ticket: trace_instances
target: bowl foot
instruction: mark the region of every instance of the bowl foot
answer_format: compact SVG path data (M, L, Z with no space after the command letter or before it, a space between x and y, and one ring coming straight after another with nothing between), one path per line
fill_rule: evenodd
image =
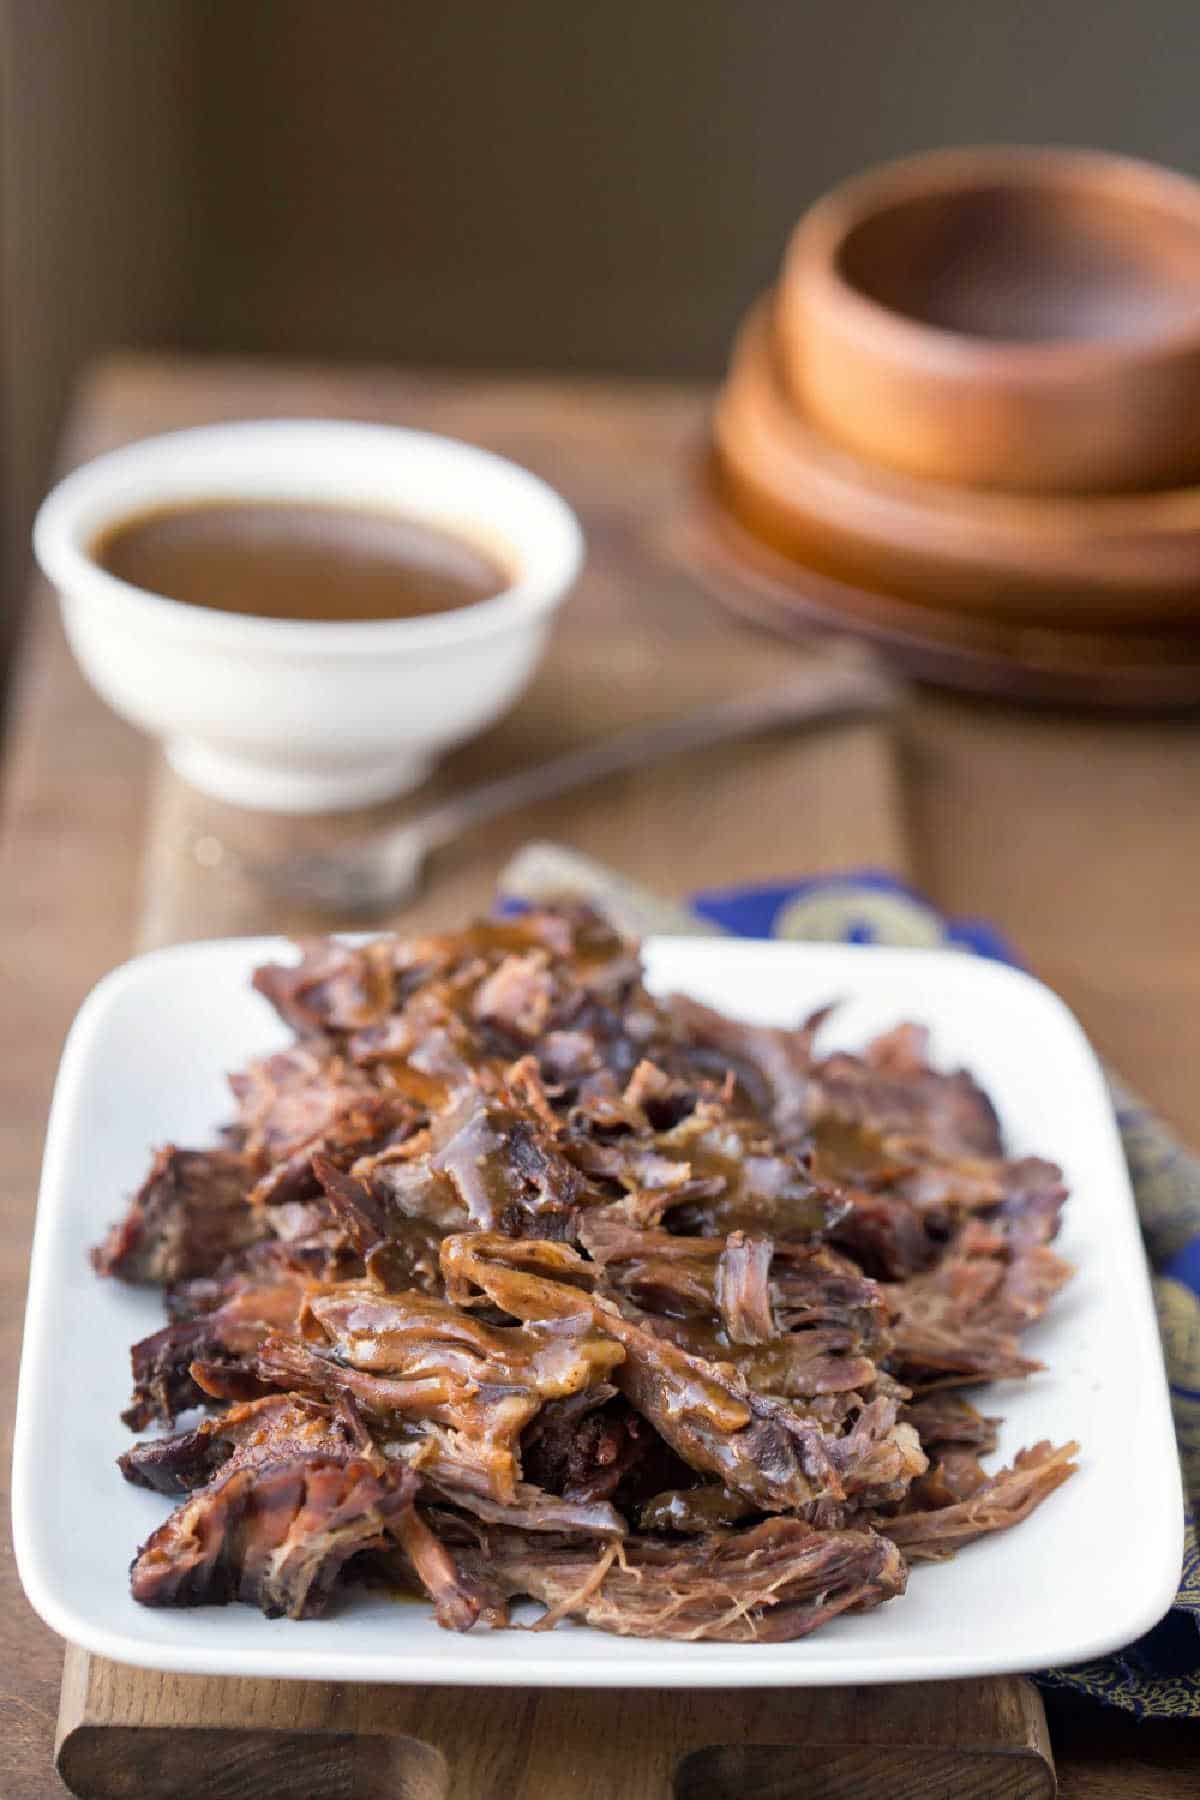
M416 751L324 769L304 768L255 759L209 747L193 740L174 740L166 746L167 760L181 777L202 792L234 805L271 812L299 814L321 813L366 806L389 799L419 786L429 776L434 759Z

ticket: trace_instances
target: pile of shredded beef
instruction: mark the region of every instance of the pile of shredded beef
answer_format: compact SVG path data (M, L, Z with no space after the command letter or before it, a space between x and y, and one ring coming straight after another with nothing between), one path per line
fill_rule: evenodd
M815 1052L820 1016L792 1032L738 1024L688 999L654 1000L643 986L636 951L593 916L541 912L444 936L306 945L298 965L262 968L254 982L296 1034L294 1044L231 1079L238 1112L219 1149L161 1149L140 1192L93 1258L101 1273L162 1286L169 1323L132 1350L134 1390L125 1421L138 1432L203 1407L191 1429L140 1441L119 1460L125 1476L178 1502L132 1563L132 1593L147 1606L247 1602L272 1615L312 1616L349 1580L404 1584L428 1595L443 1626L504 1625L513 1600L542 1601L544 1627L569 1616L617 1633L689 1639L785 1641L902 1593L910 1561L949 1556L973 1539L1021 1520L1072 1472L1075 1445L1036 1444L996 1474L980 1466L997 1428L961 1391L1035 1370L1019 1343L1070 1272L1050 1248L1066 1191L1054 1164L1005 1158L992 1105L967 1074L931 1070L922 1029L902 1024L858 1056Z

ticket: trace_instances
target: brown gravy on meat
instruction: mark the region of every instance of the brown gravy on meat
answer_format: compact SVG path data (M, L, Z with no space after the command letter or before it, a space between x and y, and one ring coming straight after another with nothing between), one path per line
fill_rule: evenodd
M221 611L277 619L316 621L378 621L424 616L461 608L495 596L511 584L510 572L470 542L402 514L306 502L215 499L145 511L106 527L91 543L90 555L101 568L140 589L181 602Z

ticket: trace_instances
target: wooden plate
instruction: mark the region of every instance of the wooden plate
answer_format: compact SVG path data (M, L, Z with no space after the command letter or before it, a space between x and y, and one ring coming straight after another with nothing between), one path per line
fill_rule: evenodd
M812 571L945 613L1058 630L1158 630L1171 626L1200 626L1200 487L1138 496L1027 499L924 481L865 462L823 438L808 422L782 384L775 357L771 297L754 307L736 341L728 379L718 399L713 422L714 444L737 515L754 535Z
M1066 631L977 620L850 584L787 557L752 534L738 521L722 492L722 471L711 462L702 475L686 534L686 554L715 597L732 611L791 638L810 641L814 633L851 631L880 647L898 667L922 681L994 697L1129 713L1158 713L1200 707L1200 632L1132 633Z

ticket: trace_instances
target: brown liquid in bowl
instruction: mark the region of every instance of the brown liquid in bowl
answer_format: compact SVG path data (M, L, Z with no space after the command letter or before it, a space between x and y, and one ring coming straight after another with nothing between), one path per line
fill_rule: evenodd
M438 614L489 599L511 585L511 574L471 543L404 515L314 503L216 499L135 514L103 530L89 547L93 560L106 571L147 592L214 610L278 619L314 621L381 621Z

